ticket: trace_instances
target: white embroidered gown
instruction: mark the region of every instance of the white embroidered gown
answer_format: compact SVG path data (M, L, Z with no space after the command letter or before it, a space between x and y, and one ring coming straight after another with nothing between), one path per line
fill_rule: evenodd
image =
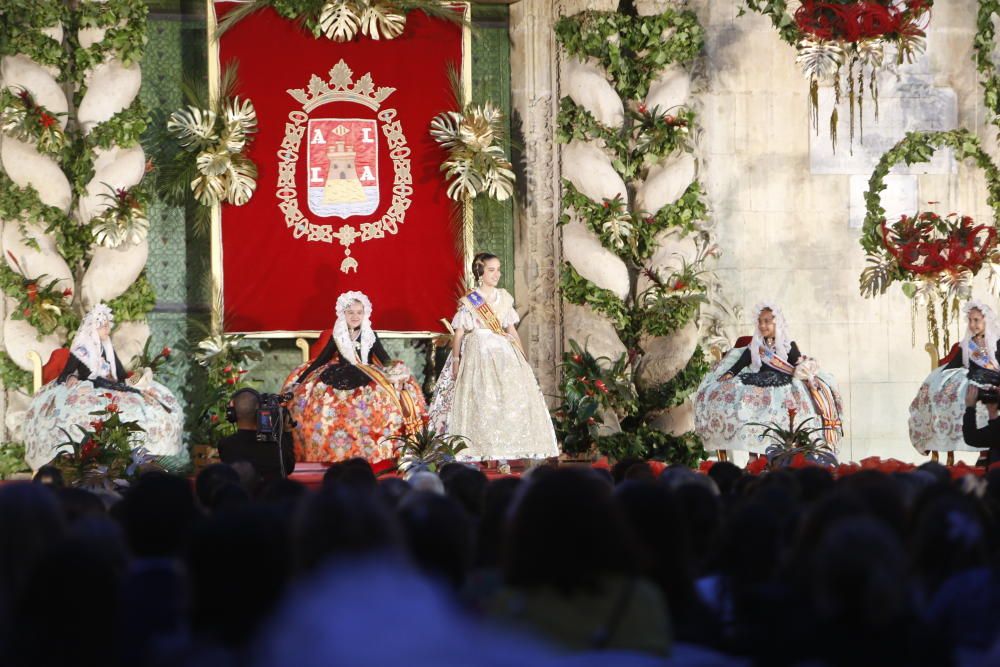
M494 333L471 311L462 305L452 321L453 328L464 330L461 362L457 377L452 376L452 359L450 355L439 378L430 410L431 426L438 431L467 437L468 448L458 454L459 460L477 461L486 460L538 459L558 456L559 452L551 419L540 388L529 364L507 336ZM497 287L489 304L505 329L519 321L511 294Z

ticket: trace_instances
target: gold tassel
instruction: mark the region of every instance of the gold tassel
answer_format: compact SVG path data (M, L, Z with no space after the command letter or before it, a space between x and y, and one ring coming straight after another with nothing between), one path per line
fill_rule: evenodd
M839 117L837 108L834 107L831 114L830 121L830 132L833 150L833 153L836 154L837 136L837 128Z

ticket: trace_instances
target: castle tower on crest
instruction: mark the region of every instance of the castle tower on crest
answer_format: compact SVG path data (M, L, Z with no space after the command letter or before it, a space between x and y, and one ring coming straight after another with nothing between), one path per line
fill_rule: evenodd
M355 164L356 154L352 146L345 146L344 141L338 141L327 150L329 165L324 189L323 202L327 204L351 203L366 202L366 197L357 173Z

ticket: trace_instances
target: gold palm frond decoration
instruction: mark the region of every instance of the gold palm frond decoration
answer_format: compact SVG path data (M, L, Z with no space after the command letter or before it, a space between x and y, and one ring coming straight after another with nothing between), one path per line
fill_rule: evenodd
M257 169L255 165L244 153L257 130L257 118L255 108L250 100L233 97L219 101L218 112L191 105L170 115L166 129L193 158L196 174L189 184L198 202L206 206L227 202L237 206L245 205L252 196L256 186Z
M125 245L135 245L146 239L150 225L146 210L145 194L139 189L115 189L105 183L110 192L101 195L110 201L106 209L91 220L91 227L95 243L108 248L115 248Z
M474 198L484 193L489 197L498 201L508 200L513 194L515 177L512 166L505 154L501 143L503 139L503 113L489 102L481 106L467 106L463 112L450 111L439 114L432 120L430 132L435 141L449 152L449 156L442 164L441 169L450 182L447 191L448 196L456 201L465 198Z

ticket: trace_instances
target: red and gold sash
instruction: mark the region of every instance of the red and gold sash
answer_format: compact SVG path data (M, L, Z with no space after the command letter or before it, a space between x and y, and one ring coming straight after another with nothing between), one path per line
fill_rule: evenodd
M465 306L476 315L481 322L492 332L508 338L515 349L524 354L517 339L507 335L498 317L482 295L473 290L460 299L460 303Z
M421 430L423 424L418 410L412 396L404 389L397 390L382 370L378 366L370 364L363 364L359 362L355 366L364 373L379 387L386 391L400 411L403 417L403 426L404 434L412 434Z
M815 408L821 418L823 429L823 436L827 443L833 445L839 440L839 431L842 425L836 406L836 402L831 389L824 381L817 377L813 381L805 382ZM759 351L762 362L780 372L794 377L795 367L786 360L780 358L769 348L762 346Z

